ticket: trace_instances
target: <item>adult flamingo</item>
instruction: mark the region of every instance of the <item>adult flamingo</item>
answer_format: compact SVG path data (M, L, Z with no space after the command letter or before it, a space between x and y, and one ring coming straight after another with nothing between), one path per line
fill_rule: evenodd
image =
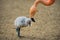
M29 13L30 13L29 16L33 22L35 22L34 17L35 13L36 15L37 9L38 8L36 8L39 3L41 3L45 5L45 6L49 6L53 4L55 1L56 0L35 0L34 4L31 6Z

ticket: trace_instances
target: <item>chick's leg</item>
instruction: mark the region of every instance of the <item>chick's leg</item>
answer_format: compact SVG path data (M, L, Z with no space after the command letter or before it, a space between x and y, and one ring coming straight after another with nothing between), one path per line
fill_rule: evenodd
M18 37L20 37L20 27L17 27L16 30Z

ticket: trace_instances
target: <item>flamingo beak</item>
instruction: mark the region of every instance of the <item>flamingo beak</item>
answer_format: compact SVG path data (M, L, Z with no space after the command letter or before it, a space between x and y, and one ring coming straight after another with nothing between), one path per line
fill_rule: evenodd
M33 18L30 19L34 22L35 22L35 19Z

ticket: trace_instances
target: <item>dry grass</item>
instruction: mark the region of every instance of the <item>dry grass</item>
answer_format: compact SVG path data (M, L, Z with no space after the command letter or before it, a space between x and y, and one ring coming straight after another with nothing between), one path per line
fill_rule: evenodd
M33 0L34 1L30 0L23 0L25 1L21 0L0 0L0 40L60 40L60 7L59 0L56 0L55 4L54 4L51 6L47 7L41 4L38 4L40 5L36 8L40 11L38 12L37 12L35 16L36 22L31 24L33 25L30 27L22 28L21 31L21 35L25 37L19 38L18 38L16 34L15 29L13 29L14 27L13 23L16 17L21 16L29 16L29 9L33 3L35 1Z

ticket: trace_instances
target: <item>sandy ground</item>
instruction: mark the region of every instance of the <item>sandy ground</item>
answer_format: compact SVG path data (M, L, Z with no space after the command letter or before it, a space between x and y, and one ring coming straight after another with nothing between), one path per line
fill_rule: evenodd
M29 14L29 9L33 3L35 1L33 0L0 0L0 40L60 40L60 2L59 4L60 0L56 0L56 2L52 5L48 7L41 4L39 4L37 8L38 10L38 11L34 17L35 17L36 21L34 24L33 22L31 27L25 27L21 29L21 36L24 36L20 38L18 36L17 38L16 32L14 28L15 28L14 25L14 21L16 17L21 16L27 16L28 18Z

